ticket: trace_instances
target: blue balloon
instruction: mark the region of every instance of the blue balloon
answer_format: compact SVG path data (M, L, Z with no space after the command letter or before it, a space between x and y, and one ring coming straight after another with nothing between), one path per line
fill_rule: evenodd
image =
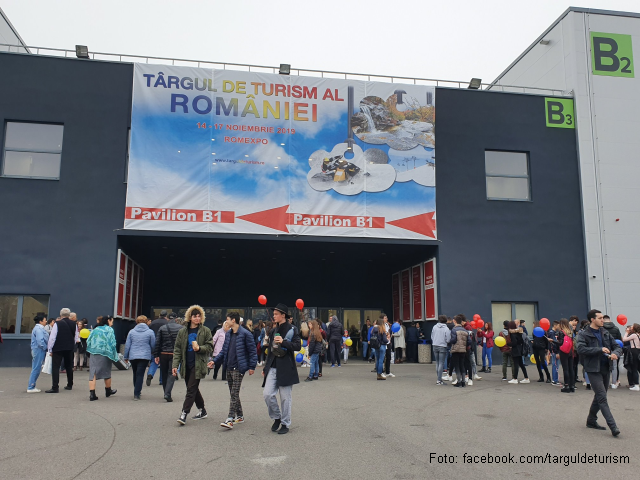
M401 327L399 323L394 323L391 329L393 333L395 333L399 332Z
M535 327L533 331L533 335L537 337L543 337L545 334L545 330L540 327Z
M298 362L302 362L303 360L303 354L299 353L296 356L296 361Z
M616 338L616 342L622 349L623 347L623 342L621 340L617 339Z
M303 347L307 347L308 342L306 341L308 340L303 340L302 345Z

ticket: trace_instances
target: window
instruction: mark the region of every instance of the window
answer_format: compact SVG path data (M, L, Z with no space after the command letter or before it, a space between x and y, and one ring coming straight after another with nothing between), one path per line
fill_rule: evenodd
M7 122L5 132L5 138L4 159L2 167L2 176L9 177L35 178L42 179L59 179L60 171L63 131L63 125L13 122Z
M503 328L503 323L506 319L507 321L516 320L525 320L525 326L529 335L532 335L533 331L533 323L536 319L537 303L503 302L496 302L492 304L492 323L494 331L501 331Z
M0 295L0 330L3 335L20 333L23 334L30 334L35 324L33 318L37 315L48 315L49 303L49 295Z
M485 167L486 177L487 199L492 200L530 201L530 193L528 159L528 154L520 152L490 151L488 149L485 153Z

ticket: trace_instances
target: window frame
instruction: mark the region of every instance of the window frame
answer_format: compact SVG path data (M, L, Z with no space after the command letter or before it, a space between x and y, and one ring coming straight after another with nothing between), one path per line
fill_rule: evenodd
M2 340L11 339L20 339L31 338L31 333L20 333L22 322L24 299L24 297L39 296L48 296L47 309L47 318L49 318L50 312L51 298L51 294L31 293L25 293L21 294L15 293L0 293L0 296L5 296L18 297L18 303L16 311L16 318L15 329L17 333L2 333Z
M0 164L0 178L11 178L39 180L59 181L61 177L62 165L62 153L64 146L64 123L60 122L22 121L24 120L5 120L3 134L2 157L2 161ZM60 150L38 150L32 149L8 148L6 147L7 139L7 130L10 123L32 124L58 126L63 126L63 133ZM60 163L57 177L23 176L25 175L6 175L4 171L6 160L6 151L12 152L33 153L52 154L56 154L60 155Z
M515 321L517 319L516 314L516 305L534 305L534 318L539 320L539 307L537 301L511 301L491 300L491 307L494 304L511 304L511 321ZM533 331L529 332L529 336L532 336ZM496 331L495 322L494 325L494 331ZM502 330L501 326L498 330Z
M488 201L504 201L527 202L532 202L531 168L530 155L529 151L510 150L489 148L485 148L484 152L485 154L485 183L486 197ZM488 174L486 168L486 152L496 152L509 153L524 154L526 157L526 161L527 175L514 175L504 174L500 175L492 174ZM487 183L487 179L490 178L527 178L528 197L527 199L517 198L493 197L489 197Z

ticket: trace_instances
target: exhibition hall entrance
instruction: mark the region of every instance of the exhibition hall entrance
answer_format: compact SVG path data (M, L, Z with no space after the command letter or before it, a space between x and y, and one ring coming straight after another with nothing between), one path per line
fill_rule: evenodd
M213 327L232 310L255 323L269 318L267 308L286 303L296 323L316 318L326 323L335 314L347 330L360 329L367 319L374 323L383 310L393 320L392 276L397 272L423 262L437 254L437 242L369 239L329 239L321 242L317 238L264 236L251 238L228 235L215 237L205 234L175 233L170 235L153 232L123 232L118 238L118 249L139 265L138 288L128 287L129 279L120 280L126 290L132 289L136 294L137 311L156 319L162 309L182 316L190 305L197 304L205 308L207 326ZM296 299L303 299L305 308L301 311L296 308ZM259 295L267 296L266 307L257 303Z

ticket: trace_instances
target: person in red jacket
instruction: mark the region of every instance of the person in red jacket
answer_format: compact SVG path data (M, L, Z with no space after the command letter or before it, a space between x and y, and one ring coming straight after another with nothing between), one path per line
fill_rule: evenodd
M486 322L483 329L478 329L477 333L478 341L482 343L482 369L479 371L484 372L491 373L492 363L492 350L494 346L494 333L491 322Z

